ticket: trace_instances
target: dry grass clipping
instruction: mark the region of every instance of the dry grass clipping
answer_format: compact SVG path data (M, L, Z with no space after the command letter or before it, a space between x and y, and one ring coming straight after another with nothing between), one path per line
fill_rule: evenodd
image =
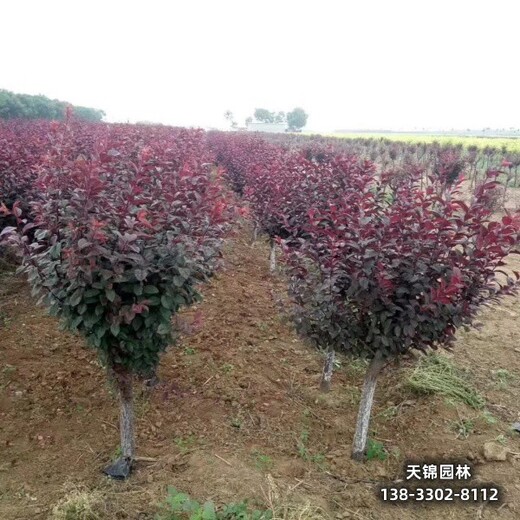
M100 520L106 517L106 501L103 493L97 490L89 490L83 487L72 485L68 485L64 495L52 509L51 520Z
M321 508L312 505L307 501L303 503L296 503L292 497L295 487L282 490L276 483L269 473L266 478L267 482L266 489L262 488L266 505L272 513L272 520L328 520L329 518Z
M415 391L419 393L437 393L460 400L475 409L482 409L485 404L485 400L472 386L467 380L463 373L445 356L436 354L429 354L423 358L408 379L408 385Z

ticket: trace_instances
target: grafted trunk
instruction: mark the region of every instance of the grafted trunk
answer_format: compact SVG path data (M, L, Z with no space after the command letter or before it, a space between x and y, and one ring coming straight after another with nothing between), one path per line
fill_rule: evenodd
M384 365L384 361L381 357L376 355L372 360L367 369L363 386L358 414L355 434L353 443L352 456L353 460L363 460L365 453L368 436L371 413L378 375Z
M121 449L122 457L131 462L135 457L134 448L134 424L133 401L133 380L132 373L127 371L120 371L116 373L116 380L119 392L120 406L120 427Z
M320 390L323 392L329 392L331 388L331 381L333 372L335 357L335 352L333 348L329 348L326 354L320 386Z
M133 401L133 376L132 372L121 367L116 367L109 370L118 390L120 405L120 440L121 456L102 471L112 478L121 480L129 477L135 457L134 448L134 424Z
M274 272L276 269L276 258L275 243L273 239L271 239L270 242L270 254L269 258L270 272Z

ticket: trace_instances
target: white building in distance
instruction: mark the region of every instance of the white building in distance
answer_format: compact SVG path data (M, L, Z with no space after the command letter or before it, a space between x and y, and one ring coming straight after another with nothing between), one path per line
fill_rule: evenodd
M247 124L247 131L254 132L282 133L286 132L287 128L287 123L270 123L256 122L252 122Z

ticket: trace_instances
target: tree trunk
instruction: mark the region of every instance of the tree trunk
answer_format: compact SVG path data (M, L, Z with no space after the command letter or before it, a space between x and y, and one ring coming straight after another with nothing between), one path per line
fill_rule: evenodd
M122 367L109 368L109 373L112 377L118 389L120 404L120 440L121 456L102 471L108 476L115 479L122 480L128 478L131 472L133 463L135 459L134 452L134 425L133 402L133 373Z
M364 458L368 435L371 412L376 385L378 376L384 364L384 360L377 354L372 360L367 370L364 381L358 414L352 452L352 459L361 461Z
M329 392L331 388L331 380L333 372L334 363L335 357L335 352L333 348L329 348L326 354L320 386L320 390L323 392Z
M120 407L120 433L122 458L131 462L134 458L134 424L133 401L133 377L131 372L123 369L120 369L115 372L116 383L119 391Z
M275 271L276 269L276 258L275 243L273 239L271 239L270 242L270 252L269 259L270 271L271 273Z
M507 193L508 185L510 181L512 176L511 173L511 171L510 168L504 183L504 190L502 203L504 210L505 208Z
M258 224L255 220L253 230L252 236L251 243L252 246L256 241L258 236Z

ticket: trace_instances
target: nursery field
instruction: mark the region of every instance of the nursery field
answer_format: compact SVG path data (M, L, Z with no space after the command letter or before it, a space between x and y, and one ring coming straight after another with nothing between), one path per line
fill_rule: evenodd
M152 520L469 519L514 519L520 516L520 304L520 152L498 148L293 135L258 135L153 126L84 123L68 111L65 122L0 121L0 518L67 520L148 519ZM497 487L500 498L437 503L433 500L382 501L383 488ZM435 464L467 465L472 477L445 480L425 476ZM407 478L406 464L419 464L424 473L420 483Z
M519 420L517 403L520 390L520 327L518 298L511 298L479 315L483 328L459 335L453 355L446 354L456 366L468 370L472 385L486 399L485 412L437 395L418 395L406 383L418 360L411 356L380 377L371 429L387 455L385 460L373 459L362 465L351 461L349 453L364 367L342 358L330 394L319 392L321 357L299 339L284 316L285 283L280 275L270 275L266 260L269 246L261 241L250 247L250 229L242 229L231 239L225 251L225 267L204 290L204 301L197 309L203 316L202 324L161 359L158 384L152 391L139 387L136 403L139 454L155 460L138 463L133 477L125 483L109 480L100 473L100 465L112 457L118 446L116 400L94 355L79 337L60 331L57 320L35 306L24 281L8 273L2 274L0 375L2 427L0 431L0 517L8 519L51 518L52 508L65 497L75 497L77 490L92 501L99 518L153 518L170 485L201 501L210 500L220 504L248 499L259 508L275 506L279 513L290 504L295 508L293 518L411 519L421 518L517 519L520 509L520 441L510 425ZM474 464L476 479L502 485L505 498L501 505L461 505L398 506L382 504L375 495L378 485L402 479L405 459L467 460ZM485 461L482 449L491 440L515 453L502 462Z

